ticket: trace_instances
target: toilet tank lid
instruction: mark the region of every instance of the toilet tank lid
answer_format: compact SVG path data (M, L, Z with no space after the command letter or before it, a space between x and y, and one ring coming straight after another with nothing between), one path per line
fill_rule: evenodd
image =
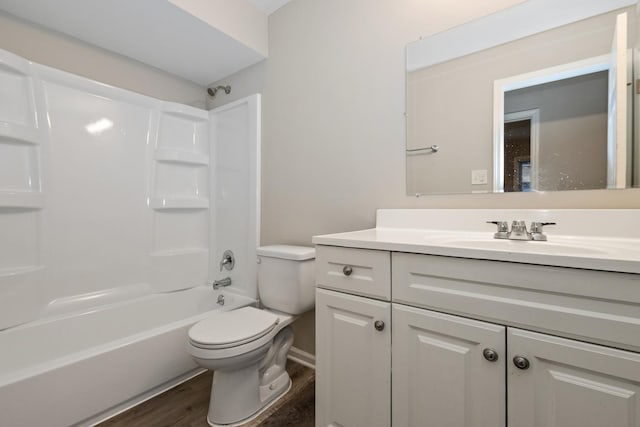
M265 257L278 258L293 260L306 260L315 258L315 248L312 247L289 245L268 245L257 248L257 255Z

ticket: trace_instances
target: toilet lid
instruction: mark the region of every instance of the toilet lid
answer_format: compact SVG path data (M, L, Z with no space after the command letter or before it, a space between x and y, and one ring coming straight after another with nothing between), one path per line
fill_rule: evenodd
M268 333L276 326L279 321L278 315L251 307L244 307L239 309L217 314L195 324L189 331L189 337L192 342L196 343L200 346L208 348L223 348L241 344L252 341L261 337Z

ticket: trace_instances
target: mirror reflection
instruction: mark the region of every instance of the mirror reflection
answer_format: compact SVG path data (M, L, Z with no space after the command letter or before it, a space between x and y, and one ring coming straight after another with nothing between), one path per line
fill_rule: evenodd
M496 132L494 167L497 191L546 191L580 189L602 189L607 187L608 91L608 71L600 71L511 90L498 90L496 95L504 98L504 111L494 111L495 115L504 117L501 125L502 137Z
M632 133L633 102L636 96L632 89L632 51L626 47L636 45L636 9L634 5L582 19L563 25L461 56L453 52L452 57L431 64L428 53L447 45L447 32L410 44L407 51L407 194L536 191L558 191L582 189L624 188L633 185L633 160L638 154ZM460 33L469 25L477 37L480 20L489 20L491 28L510 15L502 12L449 31L460 41Z

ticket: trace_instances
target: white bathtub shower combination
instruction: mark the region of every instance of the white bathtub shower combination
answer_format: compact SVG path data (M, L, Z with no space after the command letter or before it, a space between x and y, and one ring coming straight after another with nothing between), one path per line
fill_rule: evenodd
M188 376L197 369L185 349L187 328L209 313L252 304L257 299L255 251L258 241L259 99L257 95L209 112L179 104L164 102L29 62L5 51L0 51L0 425L22 426L91 424ZM223 275L217 268L225 249L234 251L237 267ZM233 285L217 292L206 283L230 275Z

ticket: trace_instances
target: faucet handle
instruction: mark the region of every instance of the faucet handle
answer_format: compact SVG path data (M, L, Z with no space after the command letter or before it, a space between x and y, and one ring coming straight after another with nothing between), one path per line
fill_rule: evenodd
M547 241L547 236L543 232L543 227L550 225L556 225L556 222L532 222L531 224L530 231L532 240L541 241Z
M549 225L556 225L556 223L554 222L532 222L530 228L530 232L533 233L542 233L543 231L543 227Z
M486 223L493 224L494 224L498 227L498 231L508 231L508 223L505 221L486 221Z
M228 270L232 270L234 268L235 262L234 256L233 252L229 250L225 250L222 259L220 263L220 270L221 272L224 268Z
M485 221L490 224L495 224L497 227L497 231L494 235L494 238L499 239L507 239L509 230L507 221Z

